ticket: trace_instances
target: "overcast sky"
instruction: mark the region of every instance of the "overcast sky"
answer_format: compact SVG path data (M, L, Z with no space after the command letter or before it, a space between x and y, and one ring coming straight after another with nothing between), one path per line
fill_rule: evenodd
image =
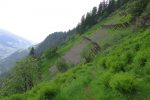
M98 6L101 0L0 0L0 29L2 29L13 33L23 37L27 39L38 43L42 41L47 35L56 31L66 31L75 27L80 20L82 15L91 10L94 6Z

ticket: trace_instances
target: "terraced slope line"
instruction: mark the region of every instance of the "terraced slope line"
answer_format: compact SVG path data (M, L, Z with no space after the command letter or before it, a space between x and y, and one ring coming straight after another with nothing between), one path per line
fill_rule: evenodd
M80 63L81 59L80 53L81 53L85 46L86 47L90 42L87 40L83 39L83 40L80 41L82 42L78 42L80 43L74 45L68 52L66 52L62 58L69 62L74 63L72 64L76 64ZM89 38L93 41L99 43L100 41L101 40L108 35L106 33L104 30L99 30L94 33L96 34L94 34L90 37Z

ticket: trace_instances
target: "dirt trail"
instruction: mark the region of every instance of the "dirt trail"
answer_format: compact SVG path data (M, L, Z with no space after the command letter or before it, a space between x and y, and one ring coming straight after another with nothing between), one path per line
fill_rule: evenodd
M91 87L88 85L85 89L85 94L87 98L87 100L94 100L91 94Z
M92 88L90 85L90 84L89 82L87 86L86 86L84 91L87 98L87 100L94 100L94 98L92 94L92 90L91 92ZM91 71L91 75L94 80L96 77L96 69L94 67Z
M80 63L81 58L80 53L82 52L83 48L87 46L89 42L90 41L88 41L84 39L82 40L81 41L81 42L77 44L76 44L67 52L65 54L62 58L66 60L67 61L72 62L70 63L76 64ZM99 30L94 33L96 34L94 34L90 37L89 38L93 41L99 43L99 41L105 37L106 35L106 34L103 30Z

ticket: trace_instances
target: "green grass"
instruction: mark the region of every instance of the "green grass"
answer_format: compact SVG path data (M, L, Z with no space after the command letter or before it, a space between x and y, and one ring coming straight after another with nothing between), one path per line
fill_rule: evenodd
M101 23L102 24L106 25L115 24L119 24L127 22L129 22L131 18L131 16L132 15L128 14L125 16L121 16L118 14L114 14L110 15L107 19L106 17L106 20ZM119 14L119 11L118 12Z
M93 62L92 62L88 64L82 64L75 67L57 77L55 80L44 83L42 83L31 90L24 94L19 94L6 98L6 100L41 100L39 99L47 100L51 99L54 100L87 100L91 99L96 100L129 100L133 99L140 100L149 100L150 98L149 94L150 86L149 87L150 82L149 77L150 73L149 68L150 70L149 64L150 66L150 46L149 48L150 42L150 29L143 29L136 31L138 32L133 32L130 28L125 30L108 30L108 33L113 34L114 38L112 37L109 42L112 42L112 46L104 50L98 55L96 57ZM114 42L114 39L116 39L116 36L122 35L123 33L124 35L120 37ZM49 98L49 99L44 99L42 98Z
M86 37L92 36L95 32L101 28L101 24L99 23L95 25L86 31L83 35L84 36L88 36Z
M56 64L56 63L60 57L60 56L64 55L67 51L71 49L71 48L74 44L79 42L80 40L81 42L81 37L77 35L78 36L76 36L72 39L67 42L61 46L59 48L57 51L57 55L54 56L50 58L42 57L41 58L41 65L43 77L44 80L49 80L51 78L49 70L52 66Z

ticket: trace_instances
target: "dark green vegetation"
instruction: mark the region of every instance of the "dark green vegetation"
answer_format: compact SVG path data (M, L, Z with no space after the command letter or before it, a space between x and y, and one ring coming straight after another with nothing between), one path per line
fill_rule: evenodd
M101 3L98 11L93 8L92 13L86 15L91 17L83 18L81 22L77 28L70 31L73 35L68 33L67 40L64 36L63 40L67 41L62 44L55 45L47 49L40 55L33 56L34 50L30 52L31 56L23 61L19 62L12 72L8 76L7 80L4 80L4 83L1 83L0 95L2 100L149 100L150 98L150 34L150 30L147 25L149 19L147 18L147 23L142 24L143 20L139 20L145 16L149 16L149 12L150 2L147 0L118 0L116 3L115 0L111 0L108 6L106 6L105 3ZM89 43L81 52L81 62L75 65L63 59L62 56L71 49L73 45L80 44L84 37L90 38L90 37L98 34L102 34L101 32L108 34L101 39L99 39L97 43L100 46L98 50L93 43ZM119 28L115 29L114 26L109 27L105 28L99 26L104 25L117 24L121 24L125 22L129 22L129 26L123 28ZM82 34L82 35L75 34L76 32ZM105 9L100 7L107 7ZM134 19L136 15L137 19ZM92 21L96 19L96 22ZM85 23L87 24L83 24L82 21ZM103 9L102 11L99 9Z

